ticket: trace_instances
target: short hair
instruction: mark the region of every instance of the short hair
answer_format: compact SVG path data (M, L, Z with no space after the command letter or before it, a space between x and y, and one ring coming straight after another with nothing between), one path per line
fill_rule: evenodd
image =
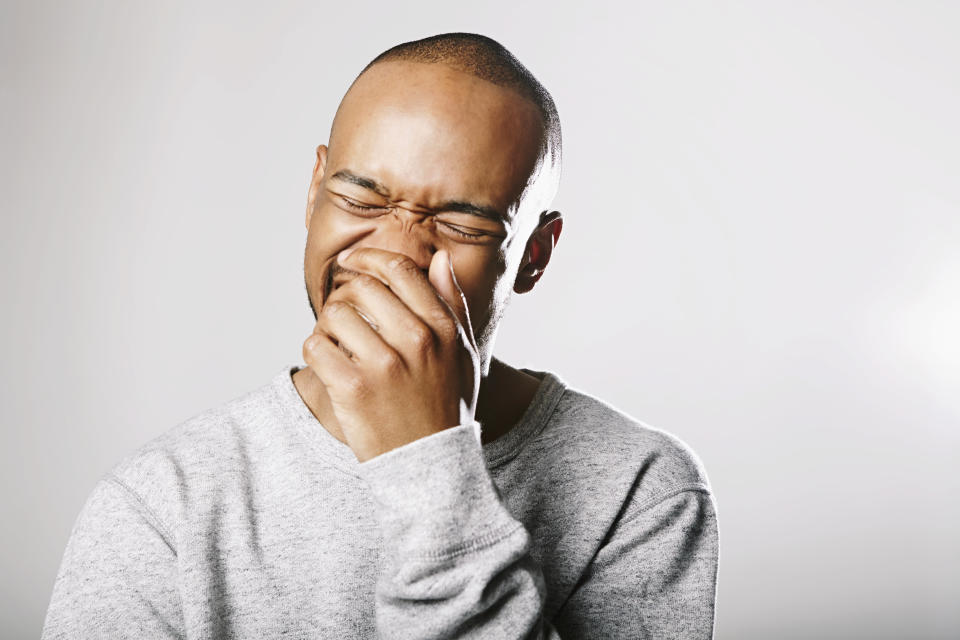
M379 62L398 60L427 63L439 63L517 92L530 101L539 109L543 124L539 153L541 158L548 159L559 168L562 155L562 139L559 115L552 96L525 66L508 50L494 39L476 33L450 32L399 44L384 51L367 64L357 77Z

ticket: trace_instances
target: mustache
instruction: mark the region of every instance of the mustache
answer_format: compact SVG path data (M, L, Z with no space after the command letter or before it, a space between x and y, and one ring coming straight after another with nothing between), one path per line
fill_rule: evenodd
M342 277L345 279L359 275L359 272L352 271L343 267L334 259L331 263L323 283L322 300L324 304L332 291L335 280Z
M359 273L342 267L335 261L328 270L323 287L323 305L327 301L332 290L334 282L340 274L350 274L359 275ZM358 308L354 308L357 312L375 331L379 330L378 325L365 315Z
M322 299L321 306L326 303L333 286L334 272L338 269L343 270L337 263L335 259L329 267L323 284L322 293Z

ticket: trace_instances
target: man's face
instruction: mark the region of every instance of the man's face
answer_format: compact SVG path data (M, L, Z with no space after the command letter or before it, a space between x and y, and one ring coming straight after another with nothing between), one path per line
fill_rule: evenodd
M356 275L337 264L336 255L347 247L375 247L405 254L427 272L433 253L442 248L449 252L458 282L464 292L481 352L492 338L513 285L529 227L519 220L528 180L537 166L541 120L536 106L512 91L439 64L387 62L372 66L351 87L337 112L328 147L320 146L309 192L306 223L308 231L304 269L308 297L315 316L334 289Z

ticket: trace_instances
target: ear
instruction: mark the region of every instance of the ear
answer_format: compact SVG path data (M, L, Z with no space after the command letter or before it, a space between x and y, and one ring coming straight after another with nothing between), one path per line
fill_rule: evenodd
M308 191L308 197L306 209L305 227L309 229L310 222L320 188L320 184L324 175L327 158L328 147L322 144L316 148L316 162L314 167L310 184Z
M554 247L558 241L562 228L562 214L558 211L549 212L545 211L541 213L539 224L529 238L514 287L514 291L521 294L530 291L542 275L550 259Z

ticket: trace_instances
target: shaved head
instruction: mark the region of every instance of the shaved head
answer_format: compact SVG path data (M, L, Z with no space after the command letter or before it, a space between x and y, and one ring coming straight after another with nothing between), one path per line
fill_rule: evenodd
M374 65L380 62L395 60L426 63L443 64L462 72L468 73L491 83L514 90L532 102L539 110L543 124L543 135L541 143L541 155L549 157L550 162L559 165L561 160L562 140L559 116L551 95L526 67L508 50L494 39L478 34L457 32L437 35L396 45L375 57L360 73L358 77Z

